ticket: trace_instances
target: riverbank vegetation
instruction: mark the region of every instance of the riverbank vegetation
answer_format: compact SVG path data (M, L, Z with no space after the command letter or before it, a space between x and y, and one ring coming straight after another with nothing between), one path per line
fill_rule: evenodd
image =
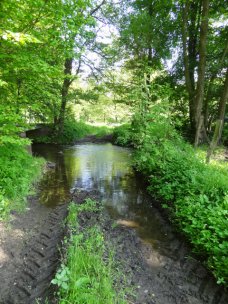
M112 253L105 243L103 234L101 230L98 226L93 226L85 228L80 228L79 217L80 213L97 212L98 208L97 203L88 198L85 203L81 205L74 203L70 204L69 209L69 213L67 218L68 236L65 240L66 248L66 252L63 256L61 265L55 277L52 281L53 284L58 286L57 294L58 302L60 304L70 303L81 304L85 303L92 304L98 303L103 304L109 303L112 304L123 304L125 303L123 291L113 289L116 283L120 274L117 274L114 264Z
M129 17L125 12L120 29L120 44L128 56L125 68L126 76L121 85L130 89L121 94L128 101L134 104L135 114L130 124L119 127L113 132L117 143L124 146L129 145L136 149L134 166L139 172L143 173L148 182L148 191L155 197L163 202L163 207L168 208L173 220L194 246L195 250L201 255L217 279L218 283L228 284L227 227L227 189L228 181L227 166L223 159L222 163L212 161L210 165L211 157L218 143L226 142L226 104L228 99L227 46L227 39L222 39L228 31L222 2L206 1L165 2L159 1L134 1L125 7L131 8ZM201 143L208 146L206 155L197 148ZM225 130L222 137L223 127Z
M38 178L41 174L41 169L44 162L40 159L34 158L27 152L26 147L26 143L20 142L20 144L10 143L0 145L0 211L0 219L3 220L7 219L9 217L10 211L15 210L24 210L26 203L26 198L31 192L34 183Z
M228 245L227 241L228 233L227 229L228 191L228 164L215 161L209 165L205 164L205 154L200 150L196 150L180 136L167 116L167 109L163 111L155 106L147 116L142 119L136 116L131 126L119 127L114 133L117 144L132 146L135 148L134 165L136 170L142 173L147 181L149 193L159 201L163 202L162 206L168 209L172 220L187 237L194 246L196 252L201 255L217 279L218 283L222 283L227 284L228 274L228 258L227 254L228 250Z
M42 136L38 136L33 138L33 142L38 143L48 143L65 145L68 144L73 144L79 140L88 136L95 136L99 138L112 133L112 128L111 128L107 126L99 126L87 124L86 123L82 121L78 121L73 118L71 119L67 119L64 124L63 131L60 135L56 134L53 125L49 125L50 131L50 135Z

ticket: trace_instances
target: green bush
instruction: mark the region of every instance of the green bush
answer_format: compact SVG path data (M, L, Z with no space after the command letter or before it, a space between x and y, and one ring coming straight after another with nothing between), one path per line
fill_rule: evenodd
M14 143L6 143L0 145L0 219L6 219L12 209L17 210L23 209L25 205L26 201L26 196L30 193L31 187L32 182L37 179L40 174L43 161L41 159L35 158L26 151L26 147L21 139L22 144L18 144L18 141Z
M91 129L92 135L97 135L95 136L99 138L112 133L112 129L109 128L105 126L91 126Z
M65 144L72 143L77 140L82 138L90 134L91 132L91 127L82 122L78 122L72 119L73 120L66 120L64 125L63 134L57 139L60 143Z
M131 138L133 143L136 148L134 162L136 170L141 171L148 180L149 184L148 191L155 197L163 201L163 207L169 208L172 218L178 226L186 235L194 246L196 251L207 261L207 264L214 274L218 282L227 285L228 281L228 227L227 223L228 211L228 178L227 167L220 166L217 164L206 165L203 158L199 156L192 146L184 141L172 125L165 113L159 113L155 111L145 116L143 120L139 117L135 117L131 127L132 133L130 136L127 132L126 138ZM125 138L123 133L120 138Z
M115 128L113 132L113 135L114 143L121 146L131 146L132 142L132 129L130 124L125 124Z

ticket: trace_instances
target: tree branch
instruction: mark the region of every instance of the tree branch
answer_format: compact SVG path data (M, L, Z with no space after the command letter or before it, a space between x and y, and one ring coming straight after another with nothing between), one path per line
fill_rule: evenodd
M90 16L93 16L106 2L106 0L103 0L99 5L90 12Z

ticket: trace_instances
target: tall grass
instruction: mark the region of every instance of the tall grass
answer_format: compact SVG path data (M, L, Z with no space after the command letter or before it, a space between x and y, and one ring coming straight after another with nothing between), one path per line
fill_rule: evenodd
M77 217L80 212L85 211L94 211L96 203L88 199L84 205L80 205L71 204L69 209L68 224L70 231L70 236L68 240L67 254L62 262L61 266L52 282L54 284L58 285L58 304L65 304L69 303L80 304L98 304L122 304L126 303L123 298L122 292L117 292L114 288L114 283L116 276L113 265L113 258L111 252L104 261L105 252L107 253L105 246L104 238L102 232L98 226L94 226L89 228L84 228L80 231Z
M32 183L38 178L41 173L41 169L43 162L41 159L35 158L26 151L26 147L22 144L22 145L6 143L0 145L0 219L5 219L8 217L11 210L21 210L25 207L26 203L26 197L31 191L32 187Z

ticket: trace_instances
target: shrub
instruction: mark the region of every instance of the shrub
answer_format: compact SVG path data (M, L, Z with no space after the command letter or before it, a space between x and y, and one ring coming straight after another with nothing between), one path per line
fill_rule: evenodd
M113 135L114 143L121 146L131 146L132 142L132 138L131 140L132 135L132 131L131 126L130 124L125 124L115 128L113 132Z

